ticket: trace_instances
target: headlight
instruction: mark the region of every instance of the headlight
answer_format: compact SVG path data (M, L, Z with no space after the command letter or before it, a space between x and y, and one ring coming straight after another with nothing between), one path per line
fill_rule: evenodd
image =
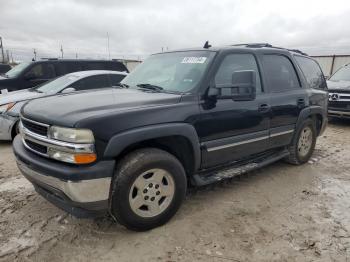
M66 142L79 143L94 143L94 137L92 131L87 129L83 129L65 128L55 126L51 126L49 130L49 136L50 138Z
M16 103L10 103L2 105L0 107L0 113L4 113L11 109L15 104Z

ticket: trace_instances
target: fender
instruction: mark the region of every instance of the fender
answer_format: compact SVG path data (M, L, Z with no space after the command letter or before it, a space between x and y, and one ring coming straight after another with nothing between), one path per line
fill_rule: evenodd
M185 123L169 123L167 124L163 124L155 125L133 129L114 135L110 140L105 150L104 155L105 158L113 158L119 155L124 149L133 144L139 142L146 140L169 136L182 136L186 138L190 141L194 154L195 165L195 170L199 169L201 161L201 156L199 139L196 131L192 125Z
M310 106L306 108L305 108L300 112L296 125L296 129L298 129L302 122L310 116L318 114L322 116L322 121L321 134L324 129L325 125L327 121L327 112L320 106Z

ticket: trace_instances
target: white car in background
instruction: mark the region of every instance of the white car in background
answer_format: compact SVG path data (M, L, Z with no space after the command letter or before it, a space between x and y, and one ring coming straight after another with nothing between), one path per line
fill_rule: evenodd
M91 71L83 71L71 73L60 77L33 88L12 92L5 94L0 94L0 140L12 140L18 132L18 124L20 109L28 100L46 96L50 96L58 94L93 89L97 89L106 87L119 86L120 81L128 74L124 72L100 70L93 70Z

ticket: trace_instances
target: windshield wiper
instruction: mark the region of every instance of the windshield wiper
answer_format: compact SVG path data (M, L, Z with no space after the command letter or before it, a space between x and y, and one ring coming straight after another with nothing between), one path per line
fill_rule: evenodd
M129 85L122 83L118 83L112 86L116 87L129 88Z
M157 91L162 91L165 89L159 86L147 83L144 84L137 84L137 88L138 87L150 90Z

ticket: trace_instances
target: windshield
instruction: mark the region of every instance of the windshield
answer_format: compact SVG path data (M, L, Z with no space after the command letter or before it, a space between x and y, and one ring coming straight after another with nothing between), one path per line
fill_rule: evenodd
M7 72L6 72L5 76L9 77L10 78L14 78L20 75L31 63L29 62L24 62L14 67L10 70Z
M350 81L350 66L344 66L335 73L329 80L336 81Z
M34 88L35 91L42 93L55 94L61 91L77 80L79 79L79 77L75 75L66 75L61 77L60 77L45 83L41 85Z
M158 90L178 92L187 92L194 88L198 84L215 53L210 51L187 51L185 52L175 52L152 55L141 64L131 73L121 81L122 84L126 84L132 88L144 88L151 85L158 87Z

